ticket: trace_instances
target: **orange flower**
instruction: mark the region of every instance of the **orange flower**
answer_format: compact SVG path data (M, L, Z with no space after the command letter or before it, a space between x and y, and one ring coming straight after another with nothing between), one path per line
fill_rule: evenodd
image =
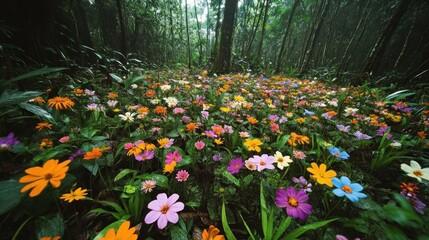
M45 101L42 97L35 97L34 99L30 100L30 102L34 102L40 105L41 105L46 102Z
M247 119L249 123L253 125L259 122L256 118L252 117L248 117Z
M51 238L53 237L42 237L38 240L58 240L62 237L58 236L54 236L56 237Z
M90 152L86 152L83 158L84 160L88 160L97 159L101 157L102 155L102 150L99 148L93 148Z
M45 148L52 147L53 145L53 144L52 140L45 138L46 139L42 139L41 143L39 145L39 149L43 150Z
M327 166L324 163L320 164L320 168L316 163L312 162L311 164L312 168L308 167L307 170L308 171L312 174L311 177L312 179L316 179L319 184L325 184L331 187L333 187L332 178L336 176L337 175L335 171L331 170L326 171Z
M75 104L70 98L66 97L61 97L57 96L57 97L52 98L48 100L48 106L52 108L53 107L54 107L58 110L61 110L70 108L74 107Z
M151 98L156 95L156 92L152 90L148 90L150 91L147 91L145 95L147 96L145 97Z
M70 190L70 193L63 194L60 198L61 199L70 203L75 200L77 201L85 198L85 195L87 195L87 189L83 189L80 187L74 191L72 190Z
M218 125L215 125L210 128L218 135L220 135L224 133L225 131L222 126Z
M416 133L418 134L417 135L422 139L426 139L426 135L427 136L425 132L424 131L420 131Z
M309 138L307 136L303 135L299 135L294 132L292 132L290 138L288 140L289 145L290 145L294 147L299 144L300 145L309 144Z
M100 240L137 240L138 236L136 233L135 235L136 227L134 227L130 228L130 221L123 221L116 233L114 228L110 228L104 237L100 238Z
M248 149L249 151L253 151L260 152L261 150L261 148L259 146L263 144L258 138L253 139L247 138L249 139L246 139L244 144Z
M155 113L159 115L166 115L167 113L167 108L165 107L160 106L156 106L154 110Z
M196 130L197 127L195 123L188 123L186 126L188 132L192 132Z
M299 123L301 123L301 124L306 122L306 118L298 118L295 120Z
M29 195L30 197L34 197L40 194L45 188L49 183L55 188L59 187L62 179L64 179L69 168L67 165L71 162L71 160L67 160L63 162L59 163L59 159L50 159L44 163L43 167L38 166L29 168L24 171L28 174L19 179L19 183L29 183L21 189L21 192L25 192L32 189Z
M166 164L164 168L163 173L171 173L173 172L176 165L176 163L177 162L173 161L169 164Z
M111 99L116 99L118 96L118 94L113 92L109 92L108 94L108 98Z
M42 131L44 129L52 129L52 124L51 124L48 122L41 122L40 124L39 122L35 128L39 131Z
M219 235L220 232L219 229L212 225L211 224L208 230L208 232L205 228L202 234L202 240L225 240L225 237L223 235Z
M137 112L140 113L148 113L149 112L149 108L147 107L141 107L137 109Z
M84 94L84 90L82 89L74 89L74 92L76 96L82 96Z

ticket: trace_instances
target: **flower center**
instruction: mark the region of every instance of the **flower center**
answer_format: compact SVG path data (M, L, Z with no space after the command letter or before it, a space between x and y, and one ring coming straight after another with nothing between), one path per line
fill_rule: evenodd
M341 189L345 192L350 194L351 192L352 194L352 190L350 186L343 186Z
M166 214L169 209L168 205L163 205L160 211L161 211L162 214Z
M265 166L267 164L263 161L261 161L260 164L260 166Z
M413 171L413 174L419 177L422 176L423 176L423 175L422 171L418 170L414 170L416 171Z
M284 161L283 157L279 157L277 161L281 163Z
M296 198L292 197L289 197L288 201L289 205L291 205L293 207L297 207L298 206L298 202Z
M46 179L44 180L49 180L54 176L50 173L46 173L48 174L45 174L44 178Z
M235 169L239 169L240 168L239 164L236 164L235 167Z

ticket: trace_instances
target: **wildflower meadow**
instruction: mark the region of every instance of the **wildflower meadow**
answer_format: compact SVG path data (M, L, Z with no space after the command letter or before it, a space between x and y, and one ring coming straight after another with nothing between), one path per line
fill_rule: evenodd
M280 75L266 75L247 72L235 74L209 76L206 71L192 73L184 70L143 71L137 67L128 73L95 74L82 71L70 78L63 68L43 68L0 82L0 216L1 239L134 239L217 239L287 239L429 239L428 215L426 206L429 202L429 143L427 136L429 129L429 100L424 92L362 86L340 86L327 79L301 79Z

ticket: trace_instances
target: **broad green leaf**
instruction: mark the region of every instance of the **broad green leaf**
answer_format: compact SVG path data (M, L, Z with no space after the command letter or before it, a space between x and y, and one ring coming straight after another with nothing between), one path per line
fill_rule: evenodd
M240 180L235 177L230 173L226 171L222 171L222 175L227 179L233 183L237 186L240 187Z
M293 231L285 236L285 237L281 239L285 240L291 240L295 239L306 232L310 230L314 230L324 226L332 222L337 220L337 218L333 219L322 221L317 222L305 225L298 228Z
M190 201L185 203L186 206L195 207L199 207L201 204L198 202Z
M28 91L24 92L14 91L4 91L0 96L0 107L9 107L12 105L21 103L27 101L43 94L42 92L36 91Z
M96 176L98 172L99 168L99 163L98 165L97 161L93 160L82 160L81 162L83 167L84 167L94 176Z
M222 207L222 214L221 219L222 217L222 225L225 232L226 238L226 239L231 240L236 240L236 238L233 233L229 226L226 214L225 202L223 200Z
M276 240L280 238L286 230L288 226L289 226L292 220L292 218L288 216L289 217L285 218L284 219L280 225L275 232L274 238L272 239Z
M109 73L109 74L113 79L119 83L123 83L124 82L121 77L120 77L113 73Z
M51 114L49 113L44 109L38 106L23 102L19 104L20 107L32 113L45 119L50 122L55 122L55 121Z
M16 181L17 180L9 179L11 180L0 181L0 215L4 214L5 213L19 204L22 196L24 195L20 193L20 190L24 185Z
M67 68L57 67L52 67L48 68L44 68L36 70L30 72L13 78L5 81L0 81L0 85L3 89L4 88L13 83L21 80L33 77L51 73L54 72L65 70Z
M187 234L186 230L174 225L172 226L170 226L169 229L170 235L172 240L187 240L189 239Z
M37 234L37 239L41 239L42 237L51 236L51 237L58 236L63 236L64 234L65 225L64 220L59 212L54 215L48 216L42 216L36 219L35 222L35 227Z
M127 175L131 173L134 174L138 173L138 171L130 169L125 169L123 170L119 173L118 173L114 179L115 182L121 179Z

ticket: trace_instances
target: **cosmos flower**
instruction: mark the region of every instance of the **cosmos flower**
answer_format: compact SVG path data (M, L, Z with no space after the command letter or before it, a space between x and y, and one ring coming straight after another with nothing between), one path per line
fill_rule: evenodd
M160 139L157 140L157 141L160 145L159 149L160 148L164 148L167 149L171 147L173 145L174 141L174 139L164 138Z
M348 133L350 130L350 126L338 125L336 125L337 129L342 132Z
M157 199L152 201L148 205L148 207L151 211L146 215L144 220L146 224L151 224L157 221L157 225L159 229L164 229L167 225L169 221L174 224L178 222L179 218L178 212L184 210L184 205L182 202L178 202L179 196L178 194L173 194L167 198L167 194L163 193L157 194Z
M348 153L344 151L341 151L339 148L331 147L329 149L330 154L336 157L337 158L344 160L348 159L350 157Z
M363 132L357 131L353 134L358 140L367 140L372 138L372 137L366 134L361 133Z
M17 138L15 137L13 132L11 132L5 137L0 138L0 151L3 150L8 150L14 145L19 144L19 142Z
M181 162L182 161L182 157L179 152L175 150L174 152L171 152L166 155L166 158L165 163L167 164L171 164L173 161L177 163L177 162Z
M116 232L114 228L111 228L109 229L104 237L100 238L100 240L137 240L138 236L136 233L135 235L136 227L134 227L130 228L130 221L124 221Z
M279 169L283 170L284 167L288 167L290 165L288 164L293 162L293 160L289 157L291 156L283 156L281 152L277 151L276 152L274 155L275 160Z
M309 198L306 193L302 190L297 190L292 187L287 187L286 190L282 189L278 189L276 192L276 196L275 203L277 207L286 208L287 215L293 218L302 219L302 220L306 219L308 215L312 212L312 206L309 204L307 202Z
M149 160L154 158L154 151L152 150L146 150L142 152L142 153L135 155L135 159L138 161L142 161Z
M248 161L249 161L255 165L256 165L256 169L260 172L264 170L265 169L274 169L273 162L274 164L275 160L274 156L269 156L266 154L264 154L260 156L254 154L253 158L249 158Z
M231 159L227 168L226 169L229 173L234 174L238 173L242 166L243 168L244 164L244 163L242 159L240 158L233 158L235 159Z
M249 138L245 140L244 146L246 146L247 147L249 151L253 151L260 152L261 150L261 148L259 146L263 144L258 138L253 139L249 139Z
M331 187L333 187L332 178L336 176L336 172L332 170L330 170L326 171L327 166L324 164L320 164L320 168L316 163L312 162L311 165L313 167L308 167L307 170L308 171L312 174L311 177L311 178L316 179L316 181L320 184L325 184Z
M298 177L300 178L293 177L292 180L294 183L298 184L300 188L306 192L312 192L312 184L307 181L303 176Z
M411 160L410 163L410 165L404 164L406 163L401 164L401 169L405 172L406 172L408 176L416 178L420 183L422 179L429 180L429 168L423 168L423 170L417 161Z
M352 183L348 177L343 176L339 179L335 177L333 179L332 177L332 182L336 188L333 191L334 194L339 197L342 197L346 196L349 200L353 202L357 202L360 198L366 198L367 196L360 192L364 189L363 188L360 184L356 183Z

